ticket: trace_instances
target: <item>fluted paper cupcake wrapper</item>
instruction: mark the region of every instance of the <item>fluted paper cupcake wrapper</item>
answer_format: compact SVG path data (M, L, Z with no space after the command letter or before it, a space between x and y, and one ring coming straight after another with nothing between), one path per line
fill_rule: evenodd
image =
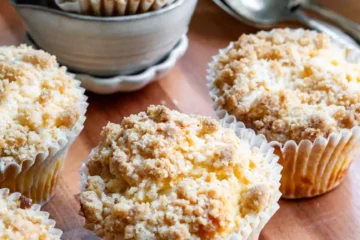
M55 228L56 222L55 220L49 219L50 214L48 212L40 211L42 205L34 204L29 208L35 212L37 216L41 216L44 220L40 223L49 227L49 235L54 238L52 239L59 240L60 240L61 237L63 233L62 230ZM10 202L18 201L22 194L18 192L15 192L10 194L10 190L6 188L2 188L1 190L0 188L0 198L3 198L5 201Z
M339 185L348 170L350 165L358 151L360 144L360 127L354 127L351 129L346 129L342 130L338 133L332 133L327 138L319 137L312 142L308 140L303 140L298 144L294 141L290 140L284 144L274 141L268 143L275 148L275 152L280 158L279 163L283 166L281 184L280 188L283 198L295 199L313 197L327 192ZM209 94L213 101L213 108L216 112L218 117L221 119L228 116L227 111L223 109L219 103L219 90L213 86L216 76L216 66L220 56L227 52L234 46L232 42L228 47L220 50L218 55L214 56L208 67L207 75ZM351 61L360 63L360 52L356 49L352 49L349 55ZM346 47L342 43L334 42L342 47ZM239 122L244 126L246 124Z
M86 15L107 16L119 16L128 15L146 12L159 9L170 4L176 0L71 0L73 1L65 0L55 0L56 4L64 11L73 12Z
M266 224L279 208L278 202L281 196L279 189L280 185L281 172L282 166L278 163L279 157L273 153L274 149L268 144L264 136L256 135L253 130L245 128L245 127L242 123L238 123L234 117L226 115L225 114L220 122L222 127L233 129L237 136L241 139L247 140L249 143L251 148L258 148L263 155L266 161L265 167L271 170L267 183L272 192L270 193L271 199L268 207L257 214L247 214L244 219L243 217L239 230L228 237L229 240L243 240L258 239L261 231ZM98 151L98 147L95 147L91 152L86 160L83 161L82 166L79 172L81 176L80 181L81 186L79 191L83 192L86 187L88 176L88 171L86 164L91 157Z
M5 166L4 163L0 163L0 188L8 188L12 192L20 192L25 196L32 199L34 203L45 204L52 196L55 190L58 178L69 148L84 127L85 118L85 113L88 105L86 101L88 99L84 94L85 90L80 87L80 81L75 80L75 87L80 90L81 94L77 103L80 113L79 119L72 130L67 131L64 137L60 139L46 150L42 152L37 153L35 157L27 159L20 164L13 162Z

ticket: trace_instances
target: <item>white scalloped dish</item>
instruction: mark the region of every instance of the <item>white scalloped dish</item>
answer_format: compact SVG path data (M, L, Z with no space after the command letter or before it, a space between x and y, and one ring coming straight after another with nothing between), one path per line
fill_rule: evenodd
M181 38L181 39L176 45L170 53L162 60L158 63L139 73L130 75L120 75L108 78L97 77L87 74L79 73L75 73L75 78L81 81L81 86L86 89L92 92L100 94L112 94L118 92L129 92L138 90L144 87L148 84L156 80L158 80L171 70L175 65L178 60L184 55L189 45L187 37L185 33ZM30 36L26 35L26 43L33 46L35 48L39 48L36 43L32 40Z

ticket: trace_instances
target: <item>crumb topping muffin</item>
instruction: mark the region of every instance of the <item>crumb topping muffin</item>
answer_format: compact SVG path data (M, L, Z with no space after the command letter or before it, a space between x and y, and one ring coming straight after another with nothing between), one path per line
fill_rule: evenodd
M59 139L64 138L66 131L71 130L80 117L77 101L83 94L77 86L78 84L71 76L67 74L65 67L59 67L55 57L41 50L35 50L24 45L17 47L0 47L0 163L3 165L13 162L20 163L27 159L33 159L40 152L46 152L49 147L57 143Z
M18 198L11 199L9 195L9 191L4 191L3 188L0 192L0 239L15 240L36 239L47 240L51 240L60 239L60 233L57 237L52 231L53 229L52 222L48 220L48 214L44 214L44 212L41 214L31 208L31 199L21 196Z
M86 187L80 196L81 212L85 217L87 228L95 231L98 236L113 239L119 236L128 239L225 239L238 231L244 218L255 215L269 207L278 190L268 182L272 170L270 165L265 162L265 158L258 148L251 149L247 140L239 139L233 130L222 128L217 121L207 117L186 115L162 106L150 106L147 111L125 118L120 125L109 123L102 131L100 144L87 163L88 175Z
M213 85L219 90L219 105L259 134L264 134L269 141L275 140L284 143L288 140L293 140L298 143L303 139L315 140L319 136L327 137L331 132L338 132L342 129L349 129L360 124L360 65L350 60L349 50L334 43L327 35L313 31L282 29L276 29L269 32L262 31L256 34L242 35L229 51L221 56L216 67L216 78Z

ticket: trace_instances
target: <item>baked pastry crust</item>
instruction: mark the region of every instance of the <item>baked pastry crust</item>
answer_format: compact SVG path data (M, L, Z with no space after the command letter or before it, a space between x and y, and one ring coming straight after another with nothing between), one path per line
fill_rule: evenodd
M120 125L109 123L102 131L100 144L87 162L88 176L85 190L80 194L81 213L86 219L86 228L93 230L98 236L113 239L120 237L128 239L225 239L238 230L242 220L250 215L256 215L272 203L276 189L272 189L267 182L268 177L272 170L260 150L255 148L251 150L248 141L239 139L232 130L219 127L219 122L206 117L185 115L162 106L150 106L147 111L125 118Z
M262 31L256 34L242 35L229 51L220 56L216 69L216 78L213 85L219 90L219 103L221 107L241 121L248 127L252 128L259 134L264 134L269 141L276 141L283 143L289 140L293 140L297 143L304 139L314 141L318 136L328 137L330 133L358 126L360 118L360 65L351 60L349 49L336 44L325 34L306 30L276 29L269 32Z
M9 47L0 47L0 161L1 165L6 165L12 162L20 163L28 159L34 159L38 153L47 151L49 147L56 145L60 139L65 137L66 131L70 131L78 120L80 116L77 101L83 94L71 75L67 75L65 67L59 67L55 57L41 50L34 50L33 48L22 45L18 47L11 46Z

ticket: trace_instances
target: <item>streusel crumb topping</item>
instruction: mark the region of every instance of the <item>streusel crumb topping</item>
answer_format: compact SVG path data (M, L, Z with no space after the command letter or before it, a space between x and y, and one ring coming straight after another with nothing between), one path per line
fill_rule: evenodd
M299 142L303 139L315 140L319 136L327 137L330 133L358 126L360 119L360 65L350 59L349 49L343 48L332 41L327 35L313 31L281 29L277 29L270 32L262 31L256 34L242 35L230 50L221 56L217 65L215 87L219 89L219 104L230 113L260 134L264 134L268 139L284 143L288 140Z
M0 47L0 164L5 165L11 162L15 162L20 163L27 159L32 159L40 152L44 152L64 135L66 131L71 129L79 118L79 110L76 103L81 94L80 90L76 87L72 77L66 73L65 67L59 67L55 57L41 50L35 50L24 45L17 47Z
M111 239L119 236L128 239L224 239L239 229L242 220L249 215L256 215L269 206L277 190L269 181L269 175L272 170L259 149L251 150L248 141L239 139L232 130L221 128L218 122L210 118L199 116L189 116L169 109L163 106L150 106L147 111L125 118L120 125L109 123L101 133L102 139L96 151L91 157L87 164L89 175L86 188L80 195L82 209L81 213L86 217L86 227L95 231L97 235Z
M0 196L0 239L13 240L26 240L31 239L52 240L59 239L59 238L50 233L51 225L46 224L47 216L38 213L31 209L31 199L26 198L22 196L16 199L10 199L7 191L4 196Z

